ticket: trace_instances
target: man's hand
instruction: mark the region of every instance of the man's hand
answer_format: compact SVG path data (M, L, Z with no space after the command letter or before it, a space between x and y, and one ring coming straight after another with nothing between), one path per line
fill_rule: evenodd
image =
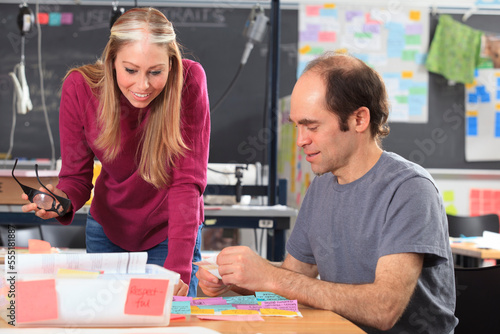
M196 275L199 280L199 285L202 290L207 296L214 297L218 296L230 290L231 286L226 285L218 278L205 269L200 267L196 274Z
M223 284L227 286L231 285L235 285L241 288L252 291L271 291L268 289L272 286L273 274L278 269L248 247L244 246L235 246L223 249L219 254L217 258L217 263L219 267L219 274L221 275Z

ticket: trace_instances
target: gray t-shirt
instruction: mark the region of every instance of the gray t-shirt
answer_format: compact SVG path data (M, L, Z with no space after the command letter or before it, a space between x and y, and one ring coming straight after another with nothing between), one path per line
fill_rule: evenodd
M353 284L373 283L378 259L385 255L408 252L425 254L423 268L416 289L404 314L389 333L452 333L458 321L454 315L455 305L455 289L453 263L449 243L446 213L439 193L429 173L421 167L404 159L396 154L384 151L376 165L361 178L348 184L341 185L331 173L316 177L310 185L298 215L295 226L287 243L287 251L295 258L303 262L317 265L320 277L324 281ZM369 333L379 333L375 329L359 326Z

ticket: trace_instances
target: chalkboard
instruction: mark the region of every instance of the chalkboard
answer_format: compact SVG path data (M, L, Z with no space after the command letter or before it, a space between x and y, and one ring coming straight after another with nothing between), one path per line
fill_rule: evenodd
M263 129L265 114L265 104L268 37L262 43L256 44L245 66L230 93L221 105L212 115L210 162L266 163L269 133ZM173 22L179 41L184 47L184 56L202 63L207 75L209 96L212 106L226 89L236 73L246 41L242 33L251 8L233 8L227 6L205 8L187 7L157 7ZM111 6L57 5L40 5L40 13L71 13L73 21L42 25L42 55L46 104L56 146L56 158L60 156L58 126L58 115L61 81L67 70L73 66L93 62L100 56L109 36ZM17 115L13 156L31 158L50 158L51 152L42 106L37 49L38 45L38 34L36 29L25 36L26 73L34 109L26 115ZM8 74L20 60L20 36L16 21L19 8L17 4L1 4L0 9L0 88L0 152L8 151L12 117L13 84ZM282 9L281 18L280 97L290 94L296 79L297 55L297 10ZM270 16L270 10L266 9L266 15Z
M395 152L427 168L481 169L500 169L500 162L466 162L465 157L465 90L463 84L449 85L446 79L440 75L429 73L429 121L425 124L390 123L391 133L383 142L384 149ZM451 15L454 19L471 27L487 32L500 33L499 17L494 15L481 15L472 15L466 22L462 22L463 15ZM430 33L432 38L440 16L431 14L431 26ZM491 149L500 149L492 147Z

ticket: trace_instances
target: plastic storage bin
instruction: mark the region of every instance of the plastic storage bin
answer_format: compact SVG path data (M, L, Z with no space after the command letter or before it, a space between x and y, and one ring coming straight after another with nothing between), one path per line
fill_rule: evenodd
M4 279L0 288L1 293L0 314L3 319L10 324L20 327L60 327L104 327L165 326L169 324L174 285L178 283L180 275L157 265L147 264L145 274L100 274L92 278L73 277L50 274L25 274L14 277L5 271ZM30 289L47 290L50 298L40 297L37 292L29 294Z

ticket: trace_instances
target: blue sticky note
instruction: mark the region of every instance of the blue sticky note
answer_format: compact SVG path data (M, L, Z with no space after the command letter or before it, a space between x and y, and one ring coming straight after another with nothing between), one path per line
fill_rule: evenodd
M55 12L51 12L49 15L49 23L48 21L49 26L60 26L61 24L61 13Z
M415 55L415 63L421 65L422 65L426 63L427 55L426 53L418 53L418 51Z
M297 67L297 78L299 78L302 74L303 70L304 70L308 63L307 61L299 61Z
M191 308L190 301L172 301L171 312L173 314L191 314Z
M485 93L479 95L479 98L480 102L485 103L489 103L491 101L490 96L490 94L485 92Z
M477 136L478 134L478 126L477 117L475 116L469 116L468 118L467 116L466 132L468 136Z
M426 105L427 96L425 95L418 95L412 94L408 96L409 115L414 116L419 116L423 115L423 109L424 105Z
M232 305L196 305L201 309L213 309L215 312L229 310L234 310L237 308Z
M500 112L497 111L495 114L495 137L500 137Z
M497 100L500 100L500 90L497 90Z
M272 301L283 300L287 300L287 299L283 297L278 295L271 292L255 292L256 297L258 301Z
M336 18L338 17L338 13L337 9L329 8L323 8L319 10L319 12L320 16L327 17L332 17Z
M258 304L257 298L255 296L251 295L248 295L244 296L236 296L224 297L228 305L229 304L252 305Z
M478 98L477 94L473 93L469 93L468 96L468 102L471 103L476 103L478 102Z
M498 77L497 80L497 87L500 87L500 77Z
M478 95L482 95L487 93L486 88L484 85L479 85L476 87L476 91Z

